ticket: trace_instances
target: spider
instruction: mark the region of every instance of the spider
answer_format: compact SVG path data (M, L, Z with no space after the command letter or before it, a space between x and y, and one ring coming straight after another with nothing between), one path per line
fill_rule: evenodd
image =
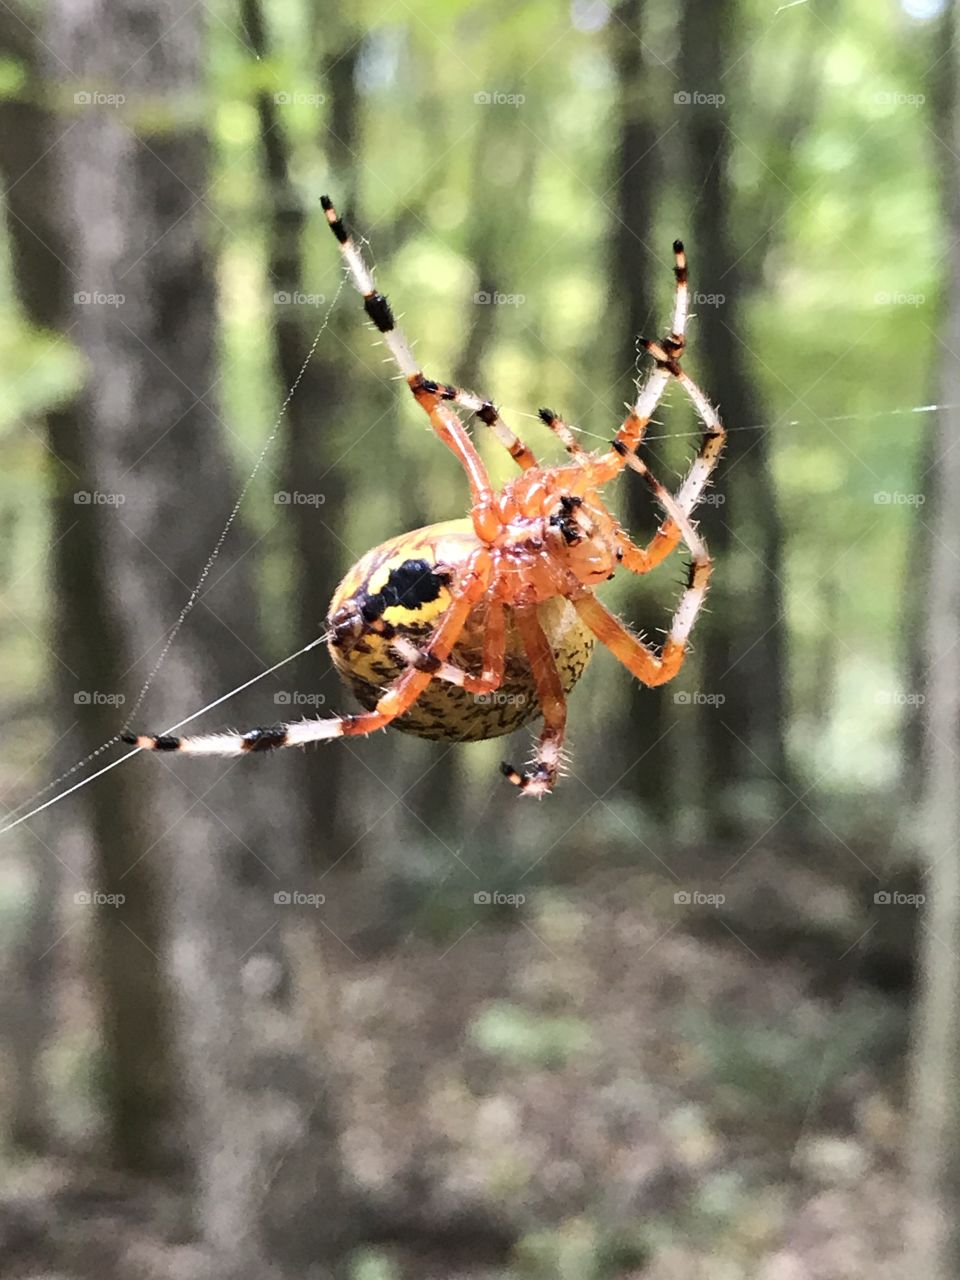
M552 791L563 761L567 693L583 673L597 639L644 685L659 686L676 676L711 576L712 561L690 517L721 454L726 434L714 407L681 368L688 303L687 265L682 243L673 243L676 288L672 330L663 340L642 342L655 365L608 449L589 453L580 446L567 422L548 408L538 414L570 455L566 464L545 468L507 425L491 400L425 377L352 237L326 195L321 205L365 310L439 439L451 450L465 471L471 498L470 518L439 523L395 538L370 551L349 571L330 604L326 636L333 662L365 708L363 713L310 719L247 730L182 737L127 734L124 740L143 749L229 757L374 732L388 726L433 739L479 740L503 735L542 714L543 724L532 761L523 771L504 763L501 770L522 794L540 796ZM600 602L594 591L620 568L643 575L661 563L682 541L691 555L689 575L661 650L646 644ZM698 454L675 496L669 493L637 455L649 422L672 378L684 388L706 427ZM599 492L627 468L642 476L666 517L646 548L635 544L603 503ZM496 492L456 406L475 416L509 452L521 474Z

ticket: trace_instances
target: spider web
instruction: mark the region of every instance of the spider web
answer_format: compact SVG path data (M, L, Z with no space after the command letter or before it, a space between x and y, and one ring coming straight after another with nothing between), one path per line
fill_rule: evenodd
M136 747L40 804L36 802L89 765L121 740L162 668L179 633L199 599L202 587L218 558L256 477L273 447L290 405L331 318L333 310L346 282L344 276L314 338L298 373L286 394L270 431L211 552L179 615L168 633L159 657L143 683L121 730L10 811L0 830L0 837L142 752L142 748ZM960 408L960 404L931 403L895 409L728 427L727 434L850 422L870 422L891 418L918 416ZM323 643L327 635L322 634L291 654L164 730L163 734L171 734ZM646 442L700 436L701 431L679 432L646 435ZM571 428L579 434L606 443L608 438L582 428ZM510 415L538 420L536 415L509 408Z
M159 656L144 681L119 731L10 811L0 831L0 837L141 752L142 748L135 748L40 804L36 802L97 759L106 751L121 742L164 664L182 628L198 601L204 584L217 560L258 474L274 446L290 405L313 358L346 282L344 274L317 330L295 378L286 393L269 432L210 553L176 620L168 632ZM169 734L189 723L324 642L327 636L321 635L290 655L165 730Z

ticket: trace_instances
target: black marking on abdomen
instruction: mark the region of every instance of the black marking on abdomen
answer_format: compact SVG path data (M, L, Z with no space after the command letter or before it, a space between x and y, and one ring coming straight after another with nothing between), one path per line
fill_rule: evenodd
M391 570L386 583L378 593L359 592L356 600L366 623L373 623L390 607L402 607L415 612L421 605L434 602L439 596L441 589L450 582L449 573L438 572L425 560L412 559Z

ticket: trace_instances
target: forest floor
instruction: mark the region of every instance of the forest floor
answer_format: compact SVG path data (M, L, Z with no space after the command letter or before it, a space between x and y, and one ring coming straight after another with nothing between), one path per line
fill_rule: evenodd
M426 1223L468 1218L490 1222L510 1244L505 1254L481 1264L385 1246L359 1275L417 1280L615 1280L882 1280L896 1271L903 1191L899 1162L904 1126L900 1088L906 1010L902 1002L862 981L855 966L763 955L710 906L680 912L661 881L619 869L574 885L532 891L522 905L497 907L454 939L413 939L374 958L357 959L330 937L322 943L324 997L308 988L342 1105L344 1160L370 1201L401 1218L413 1212ZM0 1236L8 1276L63 1280L96 1275L182 1280L203 1274L201 1258L179 1229L175 1194L161 1186L77 1192L91 1182L71 1162L11 1165L0 1198Z

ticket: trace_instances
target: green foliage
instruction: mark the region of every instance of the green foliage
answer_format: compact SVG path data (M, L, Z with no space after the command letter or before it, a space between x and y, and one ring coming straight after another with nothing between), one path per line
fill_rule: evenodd
M470 1038L478 1048L515 1064L557 1069L589 1049L592 1041L592 1033L588 1023L578 1018L539 1015L528 1009L503 1000L492 1004L474 1020L469 1029Z
M362 1250L353 1255L351 1265L350 1280L399 1280L400 1274L388 1258L379 1251L371 1250Z
M220 398L239 477L246 474L283 400L270 342L276 309L266 275L269 210L261 175L256 95L277 96L278 127L289 145L295 191L310 220L303 241L310 292L333 300L341 269L316 207L322 189L354 200L360 228L428 368L455 373L480 315L478 257L489 255L496 289L523 302L489 308L492 332L477 375L547 458L556 450L533 414L540 402L557 405L594 442L609 439L633 372L613 367L611 320L632 282L610 292L606 271L615 216L618 21L588 6L431 4L409 23L383 2L333 17L300 0L269 6L270 55L252 58L234 6L223 1L209 27L206 101L182 106L211 131L214 170L207 200L222 306ZM902 586L917 504L878 501L878 494L930 493L919 463L931 418L903 412L934 398L930 364L944 245L930 154L929 28L887 5L797 6L774 15L762 0L744 0L738 11L738 59L716 75L728 99L735 198L732 233L753 278L743 313L759 420L772 425L772 464L783 526L793 752L840 794L885 787L898 769L897 734L909 708L876 693L900 688ZM321 343L319 357L342 364L350 380L348 399L311 405L317 429L344 470L351 501L317 523L339 568L384 536L417 522L463 513L465 492L458 470L397 392L345 294ZM0 521L5 547L15 549L28 623L42 628L45 465L40 415L79 385L83 367L68 343L28 331L13 299L7 269L0 311L0 354L8 371L0 420L5 463L0 480ZM267 467L243 512L257 535L265 611L277 650L289 641L290 535L272 500L277 470ZM675 104L676 6L648 5L646 104L665 137L674 136L686 108ZM324 146L334 107L326 68L356 48L362 158L354 173L339 171ZM702 180L667 168L649 275L665 312L669 279L658 246L688 226ZM659 626L674 585L667 573L648 583L611 583L610 600L647 626ZM731 591L749 590L755 556L748 494L740 496L739 538L720 570ZM675 396L664 416L670 458L679 466L689 450L690 417ZM596 707L615 711L623 676L600 661L584 686ZM36 684L39 668L11 636L7 680L11 696ZM724 320L722 307L700 306L693 328L690 363L696 372L698 335ZM30 96L19 62L0 63L0 94ZM480 445L498 479L511 473L503 452L481 432ZM318 330L327 304L300 308L307 337ZM841 634L824 692L824 635ZM697 245L689 245L695 288L723 289L698 273ZM794 143L781 126L799 116L807 122ZM489 753L477 751L475 773L487 770ZM602 733L579 741L601 751ZM850 725L865 748L851 750Z

